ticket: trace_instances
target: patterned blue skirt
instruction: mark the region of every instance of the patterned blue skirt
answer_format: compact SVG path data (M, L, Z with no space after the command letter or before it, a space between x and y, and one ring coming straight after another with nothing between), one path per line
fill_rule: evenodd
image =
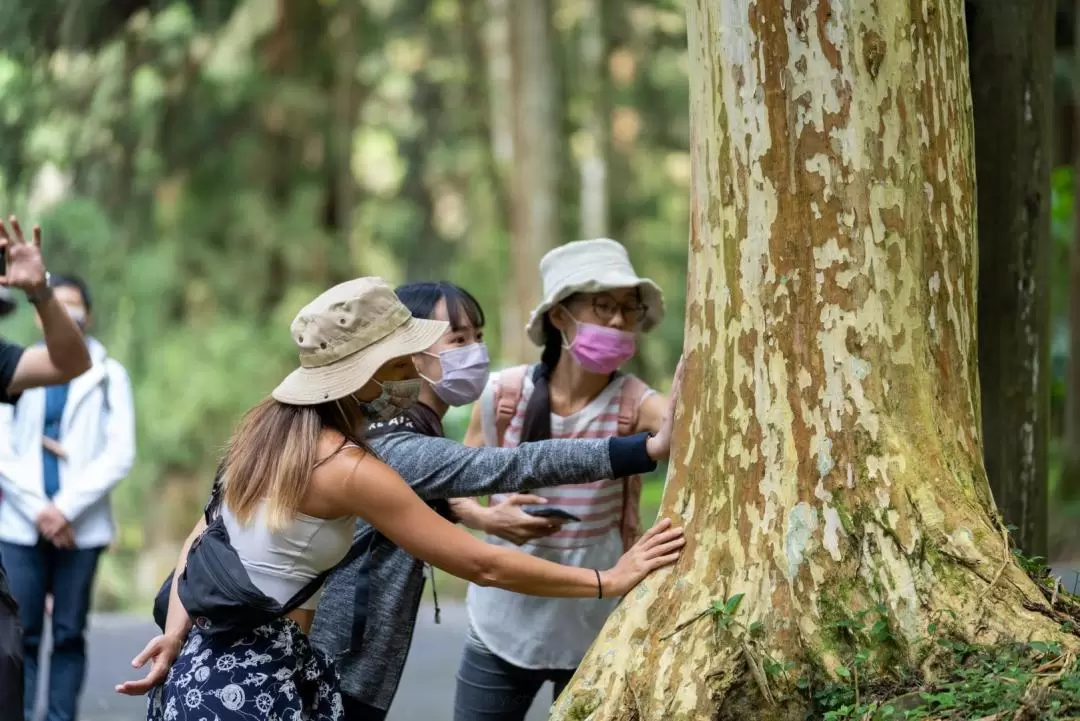
M193 628L165 682L150 693L147 721L229 721L235 719L249 721L339 721L344 716L336 671L324 655L313 647L299 626L290 619L282 618L260 627L244 637L223 641Z

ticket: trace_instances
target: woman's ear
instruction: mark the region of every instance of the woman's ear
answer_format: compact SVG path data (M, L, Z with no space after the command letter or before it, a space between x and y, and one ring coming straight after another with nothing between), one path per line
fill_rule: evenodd
M424 353L418 353L411 356L414 368L417 374L424 380L424 377L431 378L436 375L432 371L438 363L438 358L432 359Z
M569 312L563 305L557 305L548 312L548 316L553 326L562 333L566 334L573 329L574 321Z

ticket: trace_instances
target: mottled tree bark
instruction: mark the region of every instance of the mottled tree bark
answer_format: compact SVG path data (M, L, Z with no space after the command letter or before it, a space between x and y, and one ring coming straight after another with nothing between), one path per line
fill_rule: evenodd
M689 5L693 187L685 351L688 363L662 514L686 526L688 543L679 564L648 579L620 604L554 709L553 719L672 721L707 719L803 719L808 700L794 685L807 670L830 674L853 653L839 627L861 611L881 607L892 641L869 648L876 673L918 661L929 626L974 643L1035 639L1057 640L1075 650L1078 640L1062 636L1038 588L1014 562L984 474L980 433L976 335L976 264L974 150L963 6L961 0L753 2L749 0L694 0ZM705 610L744 593L728 631L718 632ZM765 659L793 665L787 673L768 674Z
M540 302L541 288L538 268L541 257L559 242L559 121L553 50L554 46L550 0L516 0L508 6L513 73L513 163L510 265L511 276L503 307L502 342L502 360L508 363L525 362L535 358L536 350L525 335L524 328L529 312Z
M1054 3L1025 0L969 0L967 4L976 154L979 264L978 327L984 457L993 496L1006 521L1017 527L1016 542L1030 555L1047 555L1047 472L1050 380L1049 367L1050 308L1049 303L1050 212L1049 177L1051 159Z

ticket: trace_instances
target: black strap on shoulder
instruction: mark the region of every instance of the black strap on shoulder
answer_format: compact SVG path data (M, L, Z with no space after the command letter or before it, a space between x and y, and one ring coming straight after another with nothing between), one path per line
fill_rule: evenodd
M336 564L330 568L321 572L313 578L283 605L283 613L288 613L298 608L314 595L322 586L331 574L369 552L377 533L371 533L366 538L355 539L344 557Z

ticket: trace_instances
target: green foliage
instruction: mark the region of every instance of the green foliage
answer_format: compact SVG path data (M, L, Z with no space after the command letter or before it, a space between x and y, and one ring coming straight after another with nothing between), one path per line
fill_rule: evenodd
M833 721L898 721L902 719L1067 719L1080 715L1080 663L1057 643L1040 641L982 646L963 641L948 629L958 618L951 610L928 624L926 636L910 649L903 649L891 631L887 607L881 605L836 620L832 629L840 644L842 662L830 670L815 662L795 685L811 705L813 717ZM1060 589L1041 559L1015 554L1017 559L1063 619L1062 632L1077 633L1076 619L1080 617L1080 599Z
M735 622L735 614L745 594L740 593L732 596L725 601L715 601L710 608L710 615L712 616L718 630L728 630Z
M1000 718L1010 718L1022 710L1025 715L1016 718L1065 719L1080 713L1080 666L1073 656L1064 655L1056 645L1037 642L997 647L977 647L939 636L936 641L943 654L940 662L945 671L941 679L924 687L905 679L861 689L858 685L857 671L841 666L835 669L837 680L822 684L810 692L811 684L804 680L799 686L811 695L814 717L832 721L923 719L957 719L996 718L995 714L1008 714Z

